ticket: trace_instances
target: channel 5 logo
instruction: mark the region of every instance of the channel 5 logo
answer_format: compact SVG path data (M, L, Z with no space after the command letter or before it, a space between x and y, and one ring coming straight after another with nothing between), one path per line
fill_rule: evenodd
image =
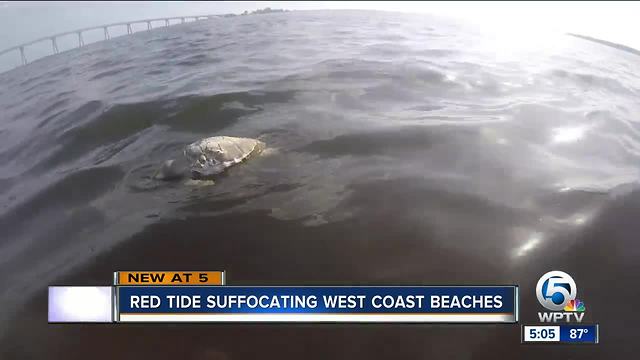
M580 300L576 299L577 291L576 283L570 275L561 271L550 271L543 275L538 281L536 288L536 295L539 303L544 307L554 312L538 312L540 322L557 322L563 320L570 323L573 317L576 322L581 322L585 313L585 305Z

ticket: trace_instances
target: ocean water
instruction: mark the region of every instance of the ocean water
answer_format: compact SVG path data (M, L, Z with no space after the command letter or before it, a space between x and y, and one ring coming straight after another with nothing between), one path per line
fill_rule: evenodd
M0 75L0 304L0 358L5 359L208 359L391 358L426 357L458 359L604 357L635 356L639 347L633 342L640 332L631 326L640 316L622 303L638 297L640 193L634 191L640 174L640 56L569 35L493 34L428 16L358 11L315 11L215 19L116 38L45 58ZM585 348L520 346L518 326L354 325L195 325L155 326L46 325L46 285L51 284L109 284L114 270L226 269L231 284L520 284L522 322L537 322L536 280L551 269L568 271L577 282L579 298L588 306L584 321L601 323L602 345ZM231 169L213 185L153 181L151 177L163 161L179 156L185 144L213 135L256 137L265 142L269 151Z

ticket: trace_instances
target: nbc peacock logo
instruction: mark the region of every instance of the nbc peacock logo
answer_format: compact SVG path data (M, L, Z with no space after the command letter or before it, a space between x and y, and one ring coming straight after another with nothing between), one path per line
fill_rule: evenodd
M564 308L565 313L566 312L584 312L585 310L585 306L583 302L577 299L575 300L570 300Z

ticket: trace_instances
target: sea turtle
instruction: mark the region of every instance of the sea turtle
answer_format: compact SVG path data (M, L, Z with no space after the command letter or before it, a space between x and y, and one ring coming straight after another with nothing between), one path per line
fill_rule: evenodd
M200 140L186 146L183 152L183 157L165 161L153 178L160 180L174 180L182 178L190 174L192 179L200 180L203 179L209 179L223 172L229 167L239 163L254 155L258 154L264 150L265 144L258 139L224 136L215 136Z

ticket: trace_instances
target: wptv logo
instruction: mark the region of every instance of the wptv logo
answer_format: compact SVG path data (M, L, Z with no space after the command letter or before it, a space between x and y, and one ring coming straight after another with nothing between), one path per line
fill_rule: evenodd
M540 322L551 322L555 323L564 320L567 322L574 320L580 324L585 314L585 307L584 303L576 298L577 292L577 287L572 277L567 273L560 271L550 271L542 276L538 281L536 288L536 295L538 300L541 305L552 312L538 312Z

